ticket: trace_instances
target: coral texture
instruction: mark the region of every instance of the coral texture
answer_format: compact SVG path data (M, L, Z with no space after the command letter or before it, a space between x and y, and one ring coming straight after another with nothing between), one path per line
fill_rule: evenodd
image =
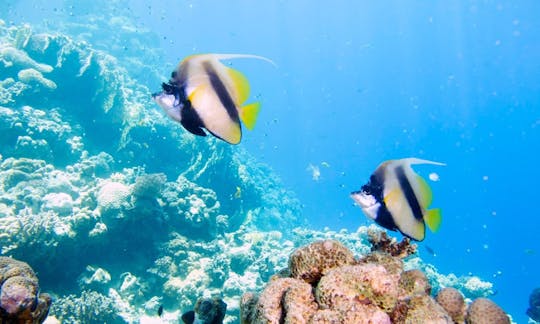
M436 297L437 302L445 309L455 323L464 323L467 305L466 304L463 295L456 289L451 287L447 287L440 290Z
M455 296L455 289L441 289L438 298L439 302L431 296L431 285L426 275L418 269L404 270L402 257L409 255L408 242L385 244L392 251L400 251L393 256L378 249L356 261L351 252L343 245L333 240L315 242L294 251L290 257L288 271L283 271L267 284L266 288L258 295L249 292L244 294L241 303L241 324L256 323L421 323L462 323L465 305L462 295ZM483 299L479 299L469 307L469 313L481 314L495 321L496 309L479 306L475 303L483 303ZM324 263L332 249L338 250L340 255ZM508 318L502 310L493 304L502 314ZM336 260L347 260L347 262L336 262ZM282 277L288 273L292 277ZM305 260L317 260L310 263ZM322 263L319 267L314 266Z
M507 314L497 305L492 301L486 298L478 298L471 303L467 311L466 319L466 323L471 324L510 324L510 320Z
M293 278L301 279L309 283L317 282L329 269L343 265L351 264L355 263L354 256L350 250L337 241L325 240L327 241L317 242L296 250L290 257L289 262L289 268Z
M51 303L51 299L49 295L45 293L39 293L39 289L38 280L34 272L27 263L10 258L0 256L0 322L4 323L42 323L47 316Z

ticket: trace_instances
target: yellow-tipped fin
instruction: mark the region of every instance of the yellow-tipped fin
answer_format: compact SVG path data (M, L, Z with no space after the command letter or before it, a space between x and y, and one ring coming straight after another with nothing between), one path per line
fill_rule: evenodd
M254 128L260 109L260 104L259 102L255 102L247 105L241 108L240 117L242 121L249 130L251 130Z
M426 208L430 206L433 198L431 189L425 179L418 175L417 174L416 178L420 192L420 195L419 199L422 206L422 207Z
M424 218L425 222L430 230L433 232L437 232L439 230L441 223L442 219L441 216L441 210L437 208L436 209L432 209L427 211L425 214Z
M250 92L250 86L248 81L244 74L236 70L231 68L227 68L227 71L233 82L234 88L236 93L238 97L236 99L238 100L237 105L241 105L248 99Z

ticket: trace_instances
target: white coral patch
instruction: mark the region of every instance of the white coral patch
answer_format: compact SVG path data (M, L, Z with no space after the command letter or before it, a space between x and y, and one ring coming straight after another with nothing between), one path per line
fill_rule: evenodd
M106 182L101 188L98 193L97 198L98 205L102 211L103 210L120 209L128 204L128 198L130 194L130 188L126 185L116 182Z
M73 209L73 201L72 197L68 194L64 193L49 193L43 197L43 204L42 209L45 211L53 211L60 215L68 215L72 213Z

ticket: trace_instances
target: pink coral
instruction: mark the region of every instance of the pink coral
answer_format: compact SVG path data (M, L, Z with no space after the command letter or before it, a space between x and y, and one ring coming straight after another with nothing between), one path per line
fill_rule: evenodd
M254 323L279 323L283 317L286 323L307 323L317 308L312 292L312 286L300 280L289 278L279 278L269 283L259 297L255 307L255 312L253 316Z
M251 293L244 294L241 303L241 324L262 323L307 323L311 324L414 323L460 323L459 312L463 316L463 300L460 292L444 289L438 295L439 304L431 295L431 286L425 274L419 270L411 270L403 271L403 257L412 251L412 247L404 243L399 245L383 235L379 237L382 246L391 250L396 256L380 251L373 252L356 262L353 254L338 242L328 240L311 244L295 251L289 260L290 271L282 271L280 276L275 276L259 296ZM480 314L487 314L486 318L496 320L496 314L506 316L504 312L480 305L475 301L469 311L467 324L498 323L504 324L509 322L475 322ZM288 272L293 278L283 278Z
M507 315L500 307L490 300L486 298L478 298L469 306L466 317L466 322L469 324L510 324L509 318Z
M403 297L421 294L430 294L431 290L431 286L426 275L422 271L415 269L412 270L404 271L401 275L399 283L401 289L401 293Z
M8 257L0 257L0 322L13 323L42 323L47 316L51 301L49 294L38 294L39 289L37 277L28 264Z
M436 297L436 301L443 307L452 318L455 323L464 323L464 321L466 310L466 304L463 295L456 289L451 287L447 287L440 290Z
M373 264L361 264L352 266L344 266L330 270L320 281L316 290L316 297L319 304L323 307L333 309L339 304L345 302L354 302L358 304L374 304L385 311L391 311L397 302L398 292L398 284L399 276L388 273L384 266Z

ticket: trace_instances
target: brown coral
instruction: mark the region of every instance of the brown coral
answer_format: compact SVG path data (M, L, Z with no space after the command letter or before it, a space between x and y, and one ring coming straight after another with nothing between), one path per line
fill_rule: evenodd
M312 324L341 324L340 313L334 310L326 309L319 309L321 310L317 310L311 319L309 323Z
M255 314L254 310L258 300L258 296L251 292L247 292L242 295L240 305L240 324L248 324L253 322Z
M42 323L47 316L51 301L49 294L38 294L39 291L38 280L34 272L28 264L8 257L0 257L0 322L13 323Z
M399 276L388 273L383 266L374 264L360 264L362 265L344 266L330 270L320 281L316 290L316 297L320 306L326 308L335 309L337 305L348 302L353 302L360 305L373 303L385 311L391 311L397 302L398 292L398 284Z
M296 250L289 259L290 273L294 278L283 278L288 272L283 270L280 276L275 276L258 297L250 292L243 295L241 305L241 324L302 323L316 324L381 323L439 323L444 324L463 323L463 310L459 313L464 304L462 295L454 295L452 290L442 289L438 297L440 304L431 296L431 286L425 274L419 270L410 270L404 271L402 258L412 251L407 242L399 245L387 238L384 234L379 234L379 241L385 247L366 256L357 262L351 252L338 242L329 240L315 243ZM475 311L473 307L467 323L509 323L492 321L494 317L490 314L488 322L474 322Z
M382 231L368 230L368 239L372 246L371 251L378 251L387 253L391 255L402 259L417 252L417 245L411 243L409 238L405 237L401 242L397 243L396 239L388 237L386 232Z
M387 253L383 252L372 252L360 260L361 263L374 264L379 264L383 266L390 273L395 274L399 274L403 272L403 262L400 258L394 257Z
M354 254L339 242L334 240L326 240L313 243L304 247L302 247L293 252L289 260L289 267L293 278L301 279L309 283L317 282L327 271L333 268L341 266L355 263Z
M469 306L466 317L466 322L469 324L509 324L510 322L509 318L507 315L500 307L490 300L486 298L478 298Z
M288 278L280 278L270 282L260 296L254 308L253 323L307 323L317 308L312 292L312 286L304 282L296 279Z
M353 302L347 302L336 305L337 309L340 315L341 323L369 324L375 323L380 324L391 324L390 317L384 312L376 306L372 304L360 304Z
M401 294L403 297L421 294L431 294L431 286L428 279L422 271L415 269L412 270L407 270L402 273L399 281L399 285L401 289Z
M401 300L393 311L392 316L392 323L399 323L412 324L421 323L446 324L452 324L453 322L451 318L441 306L429 295L417 295L405 300Z
M452 318L454 322L460 324L464 323L464 320L466 312L466 304L463 295L456 289L451 287L447 287L440 290L436 297L436 301L441 305Z

